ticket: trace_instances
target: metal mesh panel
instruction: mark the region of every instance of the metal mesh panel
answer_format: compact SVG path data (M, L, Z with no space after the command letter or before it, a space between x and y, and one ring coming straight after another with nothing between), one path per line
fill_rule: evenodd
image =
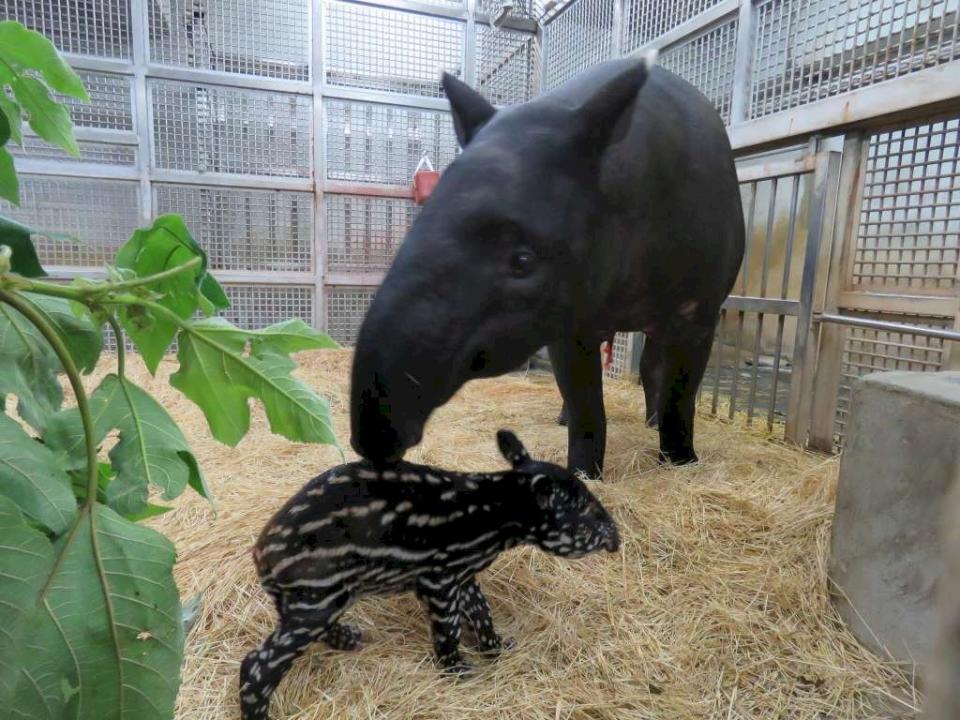
M543 11L543 3L533 0L511 0L512 6L509 11L509 17L520 18L539 19ZM477 3L477 13L483 15L494 17L505 4L507 0L479 0Z
M130 56L131 17L129 0L0 0L0 20L16 20L48 37L63 52L114 58L126 58Z
M133 117L131 93L131 80L130 76L84 71L77 71L90 97L89 104L73 98L60 96L59 99L65 102L70 108L71 116L76 126L81 127L103 128L117 130L133 130Z
M24 135L22 148L14 144L6 146L14 156L27 159L48 160L54 160L70 163L81 162L96 163L123 166L135 166L137 157L137 146L85 141L79 141L80 157L76 158L36 137Z
M957 171L960 154L960 118L947 121L876 134L871 137L853 268L854 284L884 288L953 288L957 286L958 258L960 254L960 178Z
M918 371L936 371L941 369L945 350L943 341L938 338L930 338L913 334L851 327L846 329L846 336L842 354L840 382L834 426L834 441L837 448L842 447L845 437L845 431L850 412L851 388L857 379L872 372L899 370ZM928 327L945 325L950 321L944 321L935 325L924 324Z
M129 237L140 223L138 182L76 178L68 178L26 175L20 177L20 207L14 207L0 200L0 212L40 230L55 231L79 239L80 245L40 236L34 238L41 261L47 265L74 266L100 266L113 260L114 251Z
M326 99L324 103L326 124L327 175L329 179L385 183L409 184L422 153L427 151L434 166L442 170L455 158L457 145L451 116L448 112L375 104Z
M644 45L721 2L723 0L687 0L683 2L664 2L660 0L626 0L624 11L625 22L623 47L625 52L630 52Z
M464 26L462 22L399 11L330 1L326 6L326 82L330 84L434 97L443 96L440 81L442 70L457 76L463 76Z
M499 30L483 25L477 25L476 52L478 68L477 88L492 104L505 105L528 100L538 93L540 69L540 49L536 36L528 33L504 29Z
M605 377L614 378L620 378L628 371L627 362L632 341L632 335L629 333L616 333L613 346L612 363L610 367L604 371Z
M351 288L335 287L326 289L326 333L333 339L341 344L350 345L354 343L363 319L375 293L375 288Z
M613 26L614 0L578 0L544 28L546 58L543 81L543 89L548 90L556 87L582 70L611 57L613 48Z
M714 28L664 52L661 56L660 64L688 81L699 89L716 107L725 122L729 122L733 86L736 44L738 21L734 20Z
M314 307L314 287L310 286L238 285L225 285L224 290L232 305L220 314L233 324L246 329L260 329L269 325L293 318L299 318L308 324L313 325Z
M310 3L303 0L221 0L217 2L202 0L167 0L150 3L149 30L152 60L160 63L289 80L306 81L310 78L311 49L310 44Z
M171 81L152 81L150 85L153 116L153 152L155 167L194 171L275 176L311 177L311 97L263 91L206 86Z
M193 235L207 252L213 269L313 272L313 195L307 192L256 190L160 184L154 186L155 210L156 214L181 213Z
M872 0L868 2L850 2L846 0L761 0L756 8L751 117L757 117L780 111L949 61L960 56L960 46L957 42L957 5L955 0Z
M417 206L411 200L392 198L329 194L325 196L327 235L327 268L334 271L355 272L383 271L388 268L418 212Z

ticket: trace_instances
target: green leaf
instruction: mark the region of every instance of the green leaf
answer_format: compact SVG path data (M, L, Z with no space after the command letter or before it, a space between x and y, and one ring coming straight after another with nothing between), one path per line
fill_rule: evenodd
M80 157L79 148L75 139L72 120L67 107L53 99L41 81L29 76L20 76L13 81L11 85L17 100L23 109L27 112L29 125L41 138L63 149L75 157Z
M222 310L230 307L230 303L222 287L216 279L208 273L205 273L200 283L200 290L203 297L210 302L215 310Z
M0 243L10 246L13 252L11 270L25 277L42 277L46 275L41 265L32 240L33 230L7 217L0 215Z
M137 522L162 515L174 509L173 507L159 505L148 503L144 509L136 513L123 516L128 520L133 522Z
M189 233L180 215L165 215L158 218L150 228L137 230L130 239L119 249L115 263L118 268L132 270L141 279L176 267L200 257L202 263L194 270L177 274L149 285L149 290L162 295L157 302L184 320L196 313L199 302L199 284L205 271L205 254ZM168 318L155 314L140 306L128 306L121 313L121 322L140 352L150 372L155 373L157 366L176 335L178 326Z
M29 536L38 555L26 557L17 551L26 537L21 523L0 520L0 571L27 586L31 596L16 605L33 611L22 623L24 630L18 649L0 657L4 682L0 684L0 702L4 708L16 708L19 716L31 720L101 720L107 718L170 720L179 683L184 638L178 594L171 572L176 555L172 544L159 533L121 518L109 508L95 503L79 512L72 527L45 553L36 536ZM12 621L17 610L0 603L2 624Z
M11 129L9 121L5 113L0 113L0 146L4 145L9 141L11 134Z
M5 116L9 127L10 137L17 145L22 145L22 119L19 105L7 95L6 91L0 83L0 112Z
M13 21L0 22L0 60L20 70L31 69L39 71L50 87L59 92L87 102L90 100L81 80L65 61L61 58L54 45L44 36Z
M328 404L304 384L289 375L296 365L286 357L269 352L244 357L243 351L251 335L219 318L197 321L180 333L178 358L181 366L169 381L202 409L215 439L232 446L236 445L249 429L250 416L248 398L259 398L265 407L271 431L295 441L337 444L330 422Z
M19 183L14 164L14 159L5 147L0 146L0 197L7 200L15 205L19 205Z
M86 309L78 315L77 308L83 307L64 299L30 293L24 295L46 320L52 324L67 341L68 349L72 358L82 373L90 373L95 369L102 350L103 338L100 329L93 321Z
M111 373L105 377L92 396L104 402L96 420L98 436L104 426L120 430L119 441L108 454L117 476L107 488L107 503L125 517L142 513L147 507L148 487L152 486L162 490L164 500L171 500L179 496L189 484L203 488L203 478L186 440L179 428L164 408L146 392L129 381Z
M62 532L69 524L77 509L69 478L62 468L58 467L54 453L28 435L17 422L4 414L0 414L0 496L6 496L27 516L55 533Z
M0 496L0 571L4 580L3 600L0 604L0 651L0 701L3 707L10 708L10 702L19 681L21 659L25 640L32 639L28 635L28 624L36 609L36 601L51 570L54 562L53 547L44 534L28 525L27 521L13 502L6 497Z
M268 352L286 355L295 352L312 349L335 349L340 346L325 334L309 326L301 319L291 319L257 330L247 330L238 328L222 318L211 318L206 320L196 322L193 326L202 328L203 332L210 338L221 338L227 342L239 336L245 341L249 338L252 354L259 355Z

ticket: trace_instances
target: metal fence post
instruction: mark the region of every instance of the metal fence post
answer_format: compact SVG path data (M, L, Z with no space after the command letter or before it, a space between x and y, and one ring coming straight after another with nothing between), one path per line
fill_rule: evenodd
M311 55L312 59L311 76L313 117L312 122L313 147L314 211L314 279L313 327L326 332L325 291L326 259L327 241L324 184L326 176L325 148L326 144L323 99L324 55L323 30L323 5L325 0L311 0Z
M826 272L826 286L820 310L826 313L838 313L840 296L849 284L848 266L855 246L857 225L861 203L869 139L864 132L851 132L844 137L839 186L841 194L839 200L829 263ZM831 453L834 446L834 426L846 328L833 324L824 324L819 329L819 346L814 381L809 437L809 447Z
M821 238L830 231L832 213L831 205L835 205L840 159L836 153L817 152L815 168L810 180L807 242L805 251L792 365L792 375L785 431L785 438L799 445L806 445L809 428L817 350L813 315L818 269L821 265ZM819 144L816 138L810 142L810 152L814 153Z
M618 58L622 55L624 27L623 16L624 18L624 4L625 0L614 0L613 7L611 52L612 58Z
M477 36L476 27L476 16L477 0L465 0L466 20L466 24L464 32L464 57L463 61L464 73L463 81L471 86L475 87L477 83L476 40Z
M730 126L737 124L748 119L749 115L751 88L751 80L754 46L754 38L753 25L754 13L753 0L740 0L735 57L733 85L730 114Z
M152 149L152 134L146 76L146 68L149 58L149 38L147 0L131 0L131 14L133 19L131 31L132 51L132 58L134 73L133 83L134 129L137 135L140 206L142 224L150 224L153 218L152 197L150 180Z

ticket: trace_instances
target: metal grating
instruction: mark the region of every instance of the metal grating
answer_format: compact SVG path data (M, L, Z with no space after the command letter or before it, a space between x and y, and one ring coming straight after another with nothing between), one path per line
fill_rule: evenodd
M512 18L519 18L539 20L543 12L543 3L538 0L511 0L512 7L510 8L508 16ZM477 15L484 16L495 17L502 7L507 4L506 0L478 0L477 5Z
M850 2L846 0L761 0L756 7L751 117L767 115L947 62L960 56L960 45L956 42L958 14L956 0L872 0L868 2Z
M78 141L80 152L80 158L75 158L62 150L52 146L36 136L23 135L23 148L13 144L7 146L14 156L26 159L43 160L55 160L60 162L71 163L82 162L132 167L136 165L138 148L134 145L128 145L87 141Z
M326 333L333 339L341 344L350 345L354 343L364 317L375 294L375 288L360 288L332 287L326 289Z
M229 321L241 328L255 330L292 318L300 318L309 325L313 325L315 302L314 286L240 285L225 285L224 290L232 305L220 314Z
M852 386L859 377L875 372L899 370L916 371L938 371L942 368L945 349L943 340L907 333L882 331L871 329L850 327L846 329L846 335L843 347L837 405L834 423L834 443L838 450L842 447L849 415ZM933 319L917 325L929 327L943 327L949 325L953 320L938 321ZM895 318L896 321L903 322L903 318Z
M620 378L628 371L627 362L632 341L632 334L628 333L616 333L614 338L612 362L611 366L604 370L604 376L610 378Z
M738 20L734 20L698 35L662 53L660 63L665 68L682 77L695 86L715 105L725 123L729 123L733 86Z
M0 0L0 20L16 20L48 37L62 52L113 58L129 58L131 53L131 16L129 0Z
M465 24L459 21L382 8L329 1L325 6L326 17L325 76L327 84L432 97L442 97L441 74L444 70L458 77L463 77L464 39Z
M0 212L39 230L50 230L77 238L80 242L76 244L36 235L34 239L41 261L46 265L83 267L100 266L112 261L116 249L127 240L140 223L139 196L139 184L135 181L124 181L25 175L20 178L20 206L16 208L0 200Z
M957 171L960 158L960 118L947 121L912 127L873 135L870 141L853 270L853 284L878 288L956 288L960 265L960 176Z
M58 97L70 107L71 116L76 126L131 131L133 130L133 121L131 77L122 75L84 71L77 71L90 97L89 103L68 97Z
M327 194L324 201L326 206L327 258L326 268L333 271L352 272L384 271L390 266L397 251L418 212L417 206L410 200L396 198Z
M154 80L149 83L153 118L153 158L155 167L202 172L280 176L311 177L311 134L312 100L309 96Z
M310 43L310 3L302 0L223 0L219 2L198 2L194 0L166 0L150 3L149 28L151 59L157 63L287 80L306 81L310 79L311 52Z
M476 52L478 69L477 88L494 105L507 105L529 100L539 92L540 60L540 49L537 37L529 33L504 29L499 30L483 25L477 25Z
M324 99L326 126L326 159L328 179L380 183L409 184L423 152L428 154L434 166L441 170L451 163L458 151L451 115L446 112L377 104Z
M662 2L662 0L626 0L624 10L625 19L623 45L624 52L632 52L723 1L721 0L686 0L682 2Z
M553 89L586 68L612 57L614 40L613 34L614 0L578 0L544 27L546 58L542 83L544 91Z
M159 184L154 186L155 214L180 213L196 239L208 253L212 267L217 270L280 271L312 273L314 269L313 234L313 195L307 192L237 189L229 188Z

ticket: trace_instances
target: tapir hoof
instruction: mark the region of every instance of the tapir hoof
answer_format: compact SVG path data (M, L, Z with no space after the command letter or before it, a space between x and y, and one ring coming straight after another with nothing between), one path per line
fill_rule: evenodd
M698 462L699 458L692 448L680 449L669 451L660 450L658 458L661 464L669 464L677 466L692 464Z
M556 421L558 425L563 426L567 426L567 419L566 414L562 413L557 417Z

